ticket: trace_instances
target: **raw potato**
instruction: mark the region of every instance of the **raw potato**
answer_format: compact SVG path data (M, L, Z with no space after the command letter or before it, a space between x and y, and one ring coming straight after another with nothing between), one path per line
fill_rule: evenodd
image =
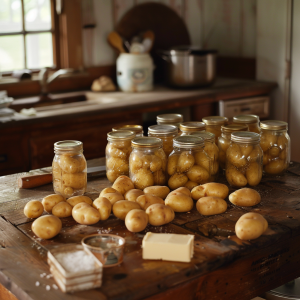
M198 184L207 182L208 181L210 177L209 172L205 168L198 165L194 165L187 173L188 178L190 181L197 182ZM209 167L209 160L208 162L208 169Z
M179 158L179 154L175 154L171 155L168 159L168 161L167 170L169 175L172 176L176 171Z
M165 199L170 192L170 189L166 186L151 186L146 188L145 188L143 192L146 194L150 194L161 198L164 199Z
M268 227L268 223L265 218L261 215L257 213L250 213L252 212L244 214L240 217L235 226L235 231L238 238L242 240L250 240L255 239L262 235L266 230Z
M229 184L232 186L242 187L247 185L247 180L245 176L233 166L228 165L227 169L226 170L226 178Z
M196 204L196 207L199 213L203 215L211 215L220 214L226 211L227 209L227 205L226 201L221 198L217 197L203 197L199 199Z
M180 155L178 160L177 167L177 171L178 173L182 173L186 172L194 165L195 161L195 159L193 155L187 151L183 151Z
M245 157L244 157L240 148L239 145L235 144L231 144L226 153L226 159L233 165L238 168L240 168L246 165L247 163L247 161Z
M58 218L62 218L69 217L72 215L72 207L69 203L65 202L60 202L54 206L52 210L52 214L58 217Z
M187 212L191 210L193 208L194 204L192 198L182 193L176 192L166 198L165 203L166 205L171 207L174 211L175 212Z
M107 178L110 182L114 182L119 176L119 175L116 171L112 170L107 170L106 173Z
M87 174L85 173L80 173L70 174L66 173L62 175L62 179L63 183L65 186L69 186L75 189L80 189L86 187L87 178Z
M116 217L122 220L125 220L126 216L128 213L130 211L134 209L141 209L140 205L136 202L125 200L120 200L113 205L113 212Z
M115 189L123 195L128 191L132 189L134 189L134 185L130 178L128 176L122 175L121 177L120 175L114 183L112 187L113 188Z
M244 145L239 145L241 151L243 156L246 157L248 157L251 153L253 150L253 145L249 145L248 144Z
M51 213L52 213L52 210L55 205L60 202L65 201L65 198L63 196L56 194L52 194L54 195L50 195L43 198L42 203L43 206L46 212Z
M213 183L207 183L196 187L191 191L191 195L194 200L197 200L203 197L211 196L214 197L218 197L224 199L228 196L229 192L229 188L225 185L220 183L211 182Z
M125 220L125 224L127 229L132 232L138 232L143 231L146 227L148 223L148 215L143 210L139 209L133 209L127 213Z
M195 155L195 161L197 165L203 168L207 171L211 170L210 169L210 160L207 156L205 152L201 151L196 151L194 155Z
M163 199L159 197L149 194L144 194L146 195L142 195L137 198L136 201L140 206L141 209L145 210L151 205L157 203L163 204L165 203Z
M168 182L168 186L173 190L183 186L187 183L189 179L185 174L179 173L174 173L170 178Z
M24 208L24 213L27 218L37 218L41 216L43 214L44 208L43 204L40 201L36 200L32 200L28 202L27 203Z
M117 145L116 145L112 143L108 143L106 149L106 154L107 154L112 157L117 158L126 159L127 157L127 151L123 151L123 150L117 148Z
M32 224L31 228L35 235L43 239L50 239L55 236L59 233L62 227L62 223L60 219L58 217L51 215L45 215L47 216L42 216L35 220Z
M72 211L72 215L75 221L82 225L91 225L97 223L101 218L101 216L98 210L92 207L88 204L84 202L81 202L74 206Z
M100 215L100 220L104 220L108 219L111 213L112 208L112 204L111 203L107 198L103 197L98 197L100 198L96 198L93 203L92 206L99 211Z
M261 149L262 147L263 152L266 152L272 145L276 144L277 140L277 136L274 134L265 132L261 134L260 143Z
M134 178L133 180L135 188L142 190L148 186L153 186L154 184L154 178L152 173L151 172L151 171L144 169L140 169L134 174Z
M268 163L268 164L264 166L264 171L269 174L276 175L281 173L285 170L286 166L286 165L285 161L278 159L280 160L274 160Z
M185 187L189 189L191 191L194 187L198 186L198 183L192 181L188 181L185 185Z
M124 196L125 200L127 200L135 202L138 197L145 194L144 193L144 192L138 189L133 189L126 192L126 194Z
M250 188L243 188L234 192L229 195L229 201L235 205L239 206L243 206L247 207L256 205L261 202L261 198L260 194L256 191Z
M68 198L72 196L74 192L74 189L71 187L65 187L63 191L63 194Z
M249 185L251 186L255 186L259 184L261 180L262 176L262 166L257 163L258 162L252 162L248 167L246 171L246 177Z
M146 213L148 215L149 219L149 223L154 226L160 226L169 223L174 220L175 214L172 208L168 206L161 204L153 204L147 208Z
M120 193L118 192L114 192L116 193L107 193L105 194L105 198L106 198L110 201L111 205L113 205L117 202L121 200L124 200L124 196Z
M104 189L100 192L99 198L100 197L104 197L105 194L109 193L113 193L117 192L117 190L111 187L109 187Z
M79 173L84 171L86 167L86 161L83 156L79 155L72 155L66 154L60 156L59 164L61 168L64 172L73 174L75 173Z
M190 197L191 197L191 192L188 188L184 187L180 187L170 193L168 194L167 198L172 195L176 193L181 193L186 195Z
M86 196L75 196L70 198L66 201L73 207L79 203L84 202L90 205L92 205L93 202L92 199Z

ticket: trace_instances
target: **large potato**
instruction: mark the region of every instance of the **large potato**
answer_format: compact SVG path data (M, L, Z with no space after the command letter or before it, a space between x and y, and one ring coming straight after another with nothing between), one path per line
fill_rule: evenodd
M250 186L255 186L259 184L261 180L262 176L262 166L256 162L252 162L248 167L246 171L246 178Z
M54 206L52 210L52 214L58 217L59 218L63 218L70 217L72 214L72 206L68 203L64 201L65 202L60 202Z
M227 149L226 156L226 160L230 162L233 165L238 168L240 168L246 165L247 163L247 161L245 157L244 157L240 148L239 145L235 144L233 144Z
M257 213L250 213L252 212L244 214L240 217L235 226L235 231L238 238L242 240L250 240L255 239L262 235L266 230L268 227L268 223L265 218L261 215Z
M52 210L55 205L60 202L65 201L65 198L63 196L56 194L52 194L54 195L50 195L43 198L42 203L43 206L46 212L51 213L52 213Z
M190 181L196 182L199 184L204 183L208 181L210 177L209 171L203 167L202 167L198 165L193 165L195 166L191 167L187 173L187 176ZM209 162L208 164L208 169L209 167Z
M195 158L194 158L193 154L188 151L183 151L180 155L178 160L177 167L177 171L178 173L182 173L186 172L193 166L195 162Z
M125 225L128 230L132 232L138 232L143 231L146 227L148 223L148 215L143 210L139 209L134 209L130 211L129 211L126 216L125 219Z
M269 174L274 175L280 174L281 173L285 170L286 166L286 165L285 161L278 159L279 160L274 160L269 162L269 163L264 166L264 171Z
M43 239L50 239L55 236L59 233L62 227L62 223L60 219L58 217L51 215L45 215L47 216L42 216L35 220L32 224L31 228L35 235Z
M224 199L228 196L229 192L229 188L225 185L220 183L210 182L212 183L207 183L196 187L191 191L191 195L194 200L197 200L203 197L211 196L214 197L218 197Z
M98 210L94 208L90 205L84 202L82 202L77 204L73 207L72 214L72 215L75 221L82 225L91 225L96 223L100 221L101 217L101 216Z
M130 167L130 172L135 173L140 169L143 167L143 161L139 155L135 153L133 153L130 155L130 159L129 163Z
M199 213L203 215L211 215L220 214L226 211L227 209L227 205L226 201L221 198L217 197L203 197L199 199L196 204L196 207Z
M210 169L210 160L207 156L205 152L201 151L196 151L194 155L195 155L195 163L203 168L207 171L211 170Z
M141 209L145 210L151 205L157 203L164 204L164 200L162 198L149 194L144 194L146 195L142 195L137 198L136 201L140 206Z
M86 196L75 196L70 198L66 201L73 207L79 203L84 202L90 205L92 205L93 202L92 199Z
M179 158L179 154L171 154L173 155L169 156L168 160L167 169L169 175L171 176L176 172L177 168L177 166Z
M105 194L109 193L113 193L117 192L117 190L111 187L109 187L104 189L100 192L99 198L100 197L104 197Z
M113 205L113 212L116 217L124 221L128 212L134 209L141 209L140 205L136 202L125 200L120 200Z
M198 183L192 181L188 181L185 185L184 187L185 187L191 191L194 187L198 186Z
M243 186L247 185L247 180L245 176L238 170L234 167L229 165L228 166L226 169L226 178L228 182L231 186L243 187Z
M167 158L166 154L162 148L159 149L154 152L154 156L155 155L158 157L162 160L162 169L165 173L167 167L167 163L168 157ZM173 149L173 144L172 147Z
M182 193L176 192L174 193L171 194L173 195L168 196L166 200L165 201L165 205L170 206L174 211L175 212L186 212L190 211L193 207L194 204L192 198Z
M64 185L67 186L71 187L75 189L80 189L86 187L87 181L87 175L84 171L83 173L79 173L71 174L67 173L63 174L62 179Z
M40 201L36 200L32 200L28 202L27 202L24 208L24 215L28 218L36 218L40 217L43 213L44 211L44 207L42 203Z
M81 155L73 155L65 154L60 156L59 164L61 169L65 172L68 173L73 173L71 174L83 172L86 167L86 162L85 158Z
M176 189L169 193L167 197L168 197L172 195L177 193L181 193L186 195L190 197L191 197L191 192L188 188L184 187L180 187Z
M127 200L135 202L138 197L145 194L144 193L144 192L138 189L134 189L127 191L125 195L124 196L125 200Z
M112 186L112 188L116 189L117 191L123 195L128 191L132 189L134 189L134 185L130 178L127 176L123 175L118 177Z
M124 196L120 193L118 192L114 192L116 193L107 193L104 195L106 199L107 198L109 200L112 205L113 205L117 202L121 200L124 200Z
M154 184L154 178L152 172L148 170L144 169L139 169L134 175L133 181L134 183L135 188L142 190L148 186L153 186Z
M169 178L168 182L168 186L173 190L183 186L188 182L189 178L184 174L178 173L180 174L176 173Z
M147 208L146 213L148 215L149 219L149 223L154 226L160 226L169 223L174 219L175 215L175 214L172 208L168 206L161 204L153 204Z
M256 191L250 188L243 188L234 192L229 195L229 201L235 205L240 206L245 206L245 207L257 205L261 201L261 197L259 193Z
M98 197L100 198L96 198L93 203L92 206L99 211L100 215L100 220L104 220L108 219L111 213L112 205L110 201L107 198L103 197Z
M170 189L166 186L153 186L145 188L143 192L146 194L150 194L156 196L160 198L165 199L170 192Z

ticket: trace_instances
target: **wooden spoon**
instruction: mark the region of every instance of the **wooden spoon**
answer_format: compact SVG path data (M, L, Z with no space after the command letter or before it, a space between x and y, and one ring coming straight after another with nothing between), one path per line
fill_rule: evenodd
M117 50L121 53L125 53L126 52L123 46L123 41L121 37L116 31L112 31L108 36L107 39L108 43L115 49Z

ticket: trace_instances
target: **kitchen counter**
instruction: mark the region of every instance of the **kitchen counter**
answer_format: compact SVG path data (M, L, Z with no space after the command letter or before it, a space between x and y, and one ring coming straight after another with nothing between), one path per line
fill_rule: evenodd
M0 177L0 188L2 192L0 196L0 283L20 300L62 299L66 300L101 299L139 299L164 300L189 299L244 300L251 299L300 275L300 245L299 241L300 229L300 191L299 187L300 173L300 164L292 162L284 177L275 177L265 176L255 189L261 194L262 202L254 207L236 207L226 199L229 208L225 213L213 216L202 216L194 209L189 213L176 213L175 219L169 224L158 227L148 225L144 232L131 234L124 226L124 222L111 215L109 219L90 226L78 225L71 217L62 219L63 227L59 235L49 240L42 240L33 235L31 229L32 220L25 217L22 209L28 201L45 197L53 192L52 185L46 185L35 189L23 190L16 189L16 180L22 173ZM79 243L84 236L97 232L117 234L126 238L124 261L120 266L104 269L102 288L71 294L65 294L53 288L54 280L41 274L49 274L49 268L46 262L46 254L49 249L68 243ZM195 234L194 256L191 263L143 260L141 246L142 238L147 231L158 232ZM235 236L234 229L235 223L241 215L250 211L258 212L266 218L269 224L268 230L259 238L251 241L241 241ZM97 197L102 189L111 185L106 178L97 178L88 182L87 195L93 199ZM89 167L104 164L104 158L87 162ZM49 172L49 168L30 172L32 174ZM222 175L218 182L227 183ZM45 289L48 284L51 290Z

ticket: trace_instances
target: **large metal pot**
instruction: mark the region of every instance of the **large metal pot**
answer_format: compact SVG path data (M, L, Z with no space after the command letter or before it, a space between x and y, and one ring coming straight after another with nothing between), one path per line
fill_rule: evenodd
M164 68L164 74L166 83L174 87L184 88L206 86L211 84L214 82L216 75L216 60L217 50L203 50L197 49L190 47L177 47L167 51L160 51L159 53L163 60Z

